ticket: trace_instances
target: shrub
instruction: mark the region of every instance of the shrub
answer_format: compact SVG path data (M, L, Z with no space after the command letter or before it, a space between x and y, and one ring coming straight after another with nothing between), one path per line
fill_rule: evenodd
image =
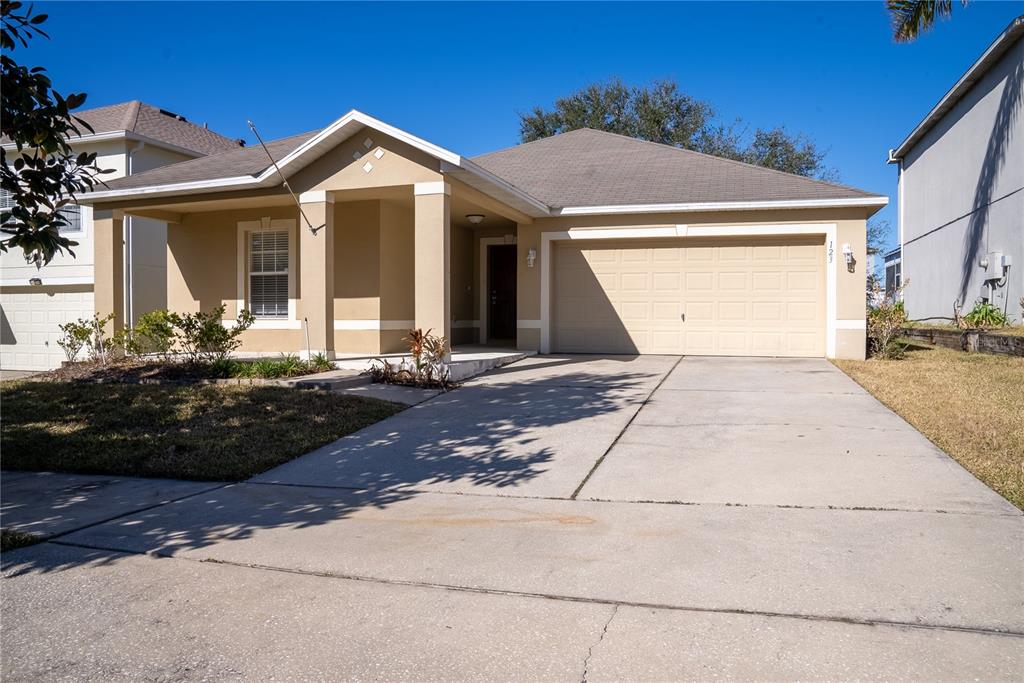
M333 363L324 353L316 353L307 363L309 369L316 372L325 372L336 369Z
M444 336L432 336L429 330L424 332L420 329L411 329L403 340L409 345L411 363L403 362L393 364L382 358L373 359L369 372L373 382L399 384L446 389L450 388L450 371L445 359L448 349L448 341Z
M877 357L887 359L898 359L903 357L906 346L898 338L908 319L904 304L902 300L902 291L910 281L906 281L890 295L880 291L875 291L874 304L869 307L867 315L867 329L871 354Z
M118 341L116 337L112 340L107 338L105 325L114 319L113 313L101 318L96 312L91 320L79 319L78 323L82 323L89 327L91 333L87 338L85 343L91 360L106 363L118 346Z
M134 329L135 336L140 338L141 353L156 353L163 357L168 356L173 346L175 338L172 316L168 311L161 309L156 309L140 316Z
M977 302L969 313L962 316L955 310L955 319L958 327L962 329L987 329L1007 326L1009 321L1004 313L998 307L986 302Z
M58 340L57 343L65 353L68 361L73 363L77 358L79 353L91 337L94 331L91 322L81 319L77 319L79 320L59 325L62 334Z
M225 326L222 321L226 306L222 305L209 311L183 314L169 313L168 319L177 331L176 337L183 351L191 362L209 361L216 362L224 359L241 345L240 335L252 325L255 319L249 311L243 310L239 313L233 325Z
M240 361L228 358L216 359L210 366L211 375L222 378L228 377L274 379L296 376L314 372L323 371L323 366L318 364L317 359L310 361L303 361L298 356L291 354L283 354L277 358L264 358L253 361ZM321 354L321 359L329 369L334 367L326 357Z

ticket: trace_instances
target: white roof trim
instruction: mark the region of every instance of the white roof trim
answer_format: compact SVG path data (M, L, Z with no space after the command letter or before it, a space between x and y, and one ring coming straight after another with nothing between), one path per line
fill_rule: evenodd
M1008 50L1016 39L1017 35L1024 31L1024 16L1019 16L1010 23L930 111L927 115L911 132L895 150L890 151L888 163L894 163L905 156L908 151L940 120L947 114L971 87L987 73L989 68Z
M101 133L87 134L68 138L71 145L94 143L124 139L142 142L151 145L198 158L209 155L200 151L178 145L127 130L115 130ZM4 150L17 150L17 145L13 143L2 144ZM226 149L223 151L231 151Z
M890 200L886 196L870 196L862 198L760 201L740 202L717 202L605 205L566 207L552 211L553 215L590 215L613 214L685 212L719 211L732 210L736 211L772 209L863 207L881 207L887 205Z
M80 195L80 203L90 203L94 200L110 198L128 198L142 195L149 196L159 196L195 190L202 190L222 188L231 188L251 186L255 187L259 185L253 176L247 175L181 183L114 190L88 192Z

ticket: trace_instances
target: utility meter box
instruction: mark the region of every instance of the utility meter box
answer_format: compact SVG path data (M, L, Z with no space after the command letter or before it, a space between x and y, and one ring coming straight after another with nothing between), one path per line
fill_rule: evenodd
M1001 252L988 252L982 261L982 264L985 270L985 280L1001 280L1006 276L1006 272L1011 264L1011 257Z

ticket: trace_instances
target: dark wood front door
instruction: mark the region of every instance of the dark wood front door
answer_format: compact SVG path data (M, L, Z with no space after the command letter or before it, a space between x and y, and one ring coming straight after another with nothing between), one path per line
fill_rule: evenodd
M489 340L514 340L516 336L516 269L517 245L490 245L487 251L487 281L488 291L487 336Z

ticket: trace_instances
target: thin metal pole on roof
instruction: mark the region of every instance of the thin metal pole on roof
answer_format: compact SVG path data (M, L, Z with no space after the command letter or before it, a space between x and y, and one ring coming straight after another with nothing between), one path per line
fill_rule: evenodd
M256 137L259 143L267 155L275 169L281 178L284 186L290 194L309 230L315 236L326 224L314 228L301 207L301 203L290 186L287 180L276 161L267 148L255 125L251 120L247 120L248 125Z

